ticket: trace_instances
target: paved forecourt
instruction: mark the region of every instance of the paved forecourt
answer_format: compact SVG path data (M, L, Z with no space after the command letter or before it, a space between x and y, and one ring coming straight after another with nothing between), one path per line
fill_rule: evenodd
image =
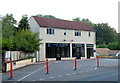
M88 73L92 72L96 73L95 72L105 71L104 69L108 68L109 70L112 66L113 69L117 71L118 67L117 69L118 63L118 59L100 59L100 66L98 69L96 66L96 60L94 59L90 60L90 59L86 60L77 60L77 68L78 69L74 70L74 62L73 60L69 61L50 61L49 64L49 71L50 71L47 75L46 72L46 63L44 62L39 63L41 64L36 64L30 65L26 67L18 69L13 71L13 79L9 80L8 80L9 76L9 72L4 74L3 75L3 81L16 81L16 82L21 81L65 81L63 80L67 81L71 81L70 80L72 81L76 79L77 80L79 79L77 79L80 75L82 78L83 73L88 76Z

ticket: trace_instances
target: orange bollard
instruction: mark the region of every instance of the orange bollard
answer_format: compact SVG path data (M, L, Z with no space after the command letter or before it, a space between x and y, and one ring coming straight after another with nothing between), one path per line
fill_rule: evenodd
M76 59L78 58L75 58L74 61L74 70L78 69L77 68L77 64Z
M46 59L46 73L49 73L49 68L48 63L48 59Z
M98 68L100 66L100 62L98 56L96 56L97 66Z
M10 61L10 62L10 78L13 78L13 69L12 66L13 68L12 61Z

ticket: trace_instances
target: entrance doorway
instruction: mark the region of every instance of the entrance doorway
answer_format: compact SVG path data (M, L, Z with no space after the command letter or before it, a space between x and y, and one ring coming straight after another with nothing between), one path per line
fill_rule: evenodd
M93 56L93 48L87 48L87 59L91 59L89 58Z

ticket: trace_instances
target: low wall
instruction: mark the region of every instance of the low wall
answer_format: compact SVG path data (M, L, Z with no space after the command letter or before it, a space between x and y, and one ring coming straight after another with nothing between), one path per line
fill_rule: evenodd
M13 70L19 68L23 67L31 63L35 63L36 61L36 59L34 57L32 62L32 59L29 59L18 61L17 60L15 65L13 61ZM7 67L6 71L9 71L10 69L10 63L7 63Z

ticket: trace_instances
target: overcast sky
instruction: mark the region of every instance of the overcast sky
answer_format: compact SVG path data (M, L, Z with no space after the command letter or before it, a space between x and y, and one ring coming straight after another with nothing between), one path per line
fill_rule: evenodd
M11 13L13 14L15 19L18 21L20 20L22 15L26 14L30 17L32 15L42 14L45 15L52 15L59 18L67 20L72 20L72 18L79 17L82 19L83 18L87 18L93 22L94 23L108 23L111 27L116 29L118 32L118 1L120 0L2 0L0 6L0 15L4 16L7 13Z

